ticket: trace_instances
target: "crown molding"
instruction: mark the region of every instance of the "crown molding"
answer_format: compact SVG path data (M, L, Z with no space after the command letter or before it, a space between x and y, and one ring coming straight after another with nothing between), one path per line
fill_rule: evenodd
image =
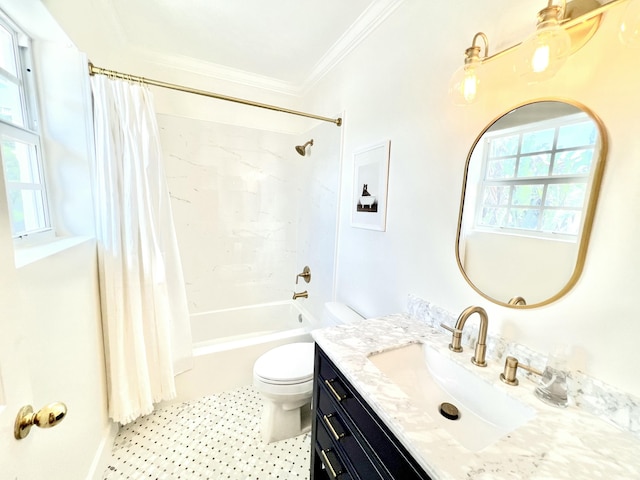
M166 68L178 69L195 74L287 95L296 96L302 96L338 64L404 2L404 0L375 0L367 8L323 56L303 82L291 82L272 77L260 75L197 59L192 57L166 54L146 48L135 47L131 50L143 61Z
M405 1L403 0L383 0L372 2L367 8L331 48L325 54L315 66L311 73L307 78L300 86L301 94L305 93L322 78L327 74L339 63L357 46L365 39L389 16Z

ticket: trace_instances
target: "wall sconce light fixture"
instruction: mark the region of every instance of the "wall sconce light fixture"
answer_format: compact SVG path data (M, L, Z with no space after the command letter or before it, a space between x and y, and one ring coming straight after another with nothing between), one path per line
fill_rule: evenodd
M474 102L478 96L482 78L482 70L488 61L505 53L518 49L518 59L515 63L514 70L530 83L546 80L555 75L565 62L569 55L580 49L597 32L603 13L614 6L625 1L630 3L624 16L625 21L621 27L620 38L628 46L640 46L640 0L611 0L603 4L595 0L560 0L560 5L554 5L552 0L548 0L548 5L538 13L536 31L523 42L489 56L487 36L481 32L474 36L472 46L465 51L465 64L454 73L449 85L449 93L454 104L466 105ZM480 56L481 48L475 43L481 37L485 44L484 55Z
M484 33L480 32L473 37L472 46L466 49L465 54L464 65L457 69L450 81L449 90L451 96L454 103L458 105L470 104L476 99L480 85L482 61L488 57L488 38ZM480 58L481 47L475 44L480 37L484 43L484 55Z

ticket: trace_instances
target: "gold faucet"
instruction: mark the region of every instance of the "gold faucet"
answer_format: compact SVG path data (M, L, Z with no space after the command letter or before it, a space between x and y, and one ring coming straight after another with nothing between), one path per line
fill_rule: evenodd
M461 313L457 320L454 329L446 325L440 325L452 332L452 341L449 346L450 350L457 352L463 352L461 344L462 336L462 332L468 318L474 313L478 313L480 317L480 324L477 343L476 341L475 353L471 360L473 364L483 367L487 366L486 359L486 341L488 326L488 316L486 312L482 307L476 306L470 306Z
M526 301L523 297L519 296L517 296L512 298L508 301L508 305L521 306L526 306Z
M308 298L308 293L305 289L305 291L298 293L294 292L293 296L293 300L295 300L298 298Z

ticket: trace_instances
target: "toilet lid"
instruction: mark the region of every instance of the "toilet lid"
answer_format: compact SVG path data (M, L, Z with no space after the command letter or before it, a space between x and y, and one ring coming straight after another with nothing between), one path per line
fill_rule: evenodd
M314 344L307 342L305 343L293 343L277 347L267 352L257 359L254 365L254 374L268 382L273 383L286 384L301 383L312 379L313 375L314 354Z

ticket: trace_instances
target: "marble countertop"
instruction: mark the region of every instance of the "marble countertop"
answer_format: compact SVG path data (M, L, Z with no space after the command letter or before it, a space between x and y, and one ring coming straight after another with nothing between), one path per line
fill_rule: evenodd
M433 480L449 480L472 479L476 480L523 479L531 480L594 479L640 479L640 442L636 437L573 405L565 409L548 406L536 398L533 392L536 385L519 372L520 386L512 387L504 384L498 379L504 363L493 359L486 368L476 367L469 361L474 351L466 347L463 353L453 353L447 348L451 336L405 314L399 314L313 331L313 338L366 400ZM368 355L417 342L426 343L508 394L535 409L536 415L532 420L478 452L471 452L458 443L452 436L421 411L405 394L368 360Z

